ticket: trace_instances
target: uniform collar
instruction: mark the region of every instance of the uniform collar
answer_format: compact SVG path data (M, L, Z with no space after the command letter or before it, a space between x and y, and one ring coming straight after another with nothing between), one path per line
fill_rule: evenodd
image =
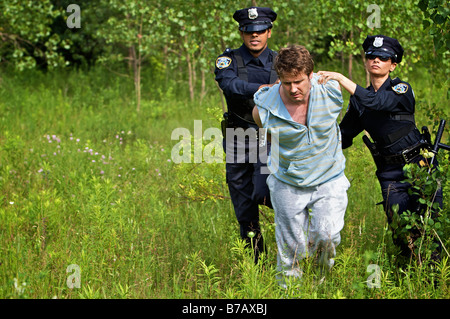
M390 85L392 81L392 80L389 75L388 77L378 90L379 91L386 88L386 87L390 86ZM368 88L370 91L375 92L374 88L371 83L370 86Z
M244 65L246 65L254 58L253 56L245 45L246 44L242 44L242 45L239 49L240 52L243 59ZM266 48L258 57L259 61L260 60L265 67L269 61L270 50L267 46Z

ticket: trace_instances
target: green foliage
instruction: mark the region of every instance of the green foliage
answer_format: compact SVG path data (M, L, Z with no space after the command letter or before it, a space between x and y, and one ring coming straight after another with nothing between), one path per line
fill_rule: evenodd
M50 0L34 2L30 1L24 5L23 1L13 0L5 0L0 3L0 37L3 43L0 47L0 62L8 62L14 65L20 70L44 65L53 68L65 64L64 58L57 52L59 47L63 47L70 48L71 41L61 40L57 34L53 33L51 27L54 18L61 14L52 4Z
M302 261L303 273L301 280L291 282L285 290L277 280L273 211L267 208L261 208L261 224L267 246L267 256L256 266L250 252L239 238L238 229L225 180L223 164L195 163L174 164L171 160L171 132L178 127L192 128L193 119L203 119L203 128L218 126L216 117L205 113L205 109L219 102L217 97L206 100L204 104L186 103L186 95L174 95L175 87L167 89L167 83L161 83L145 94L140 115L126 106L134 99L126 79L113 77L104 69L97 68L88 72L55 72L44 74L34 71L12 74L0 88L0 185L0 297L9 298L328 298L448 298L450 273L446 256L432 269L413 263L403 270L395 267L391 239L387 234L384 213L376 203L380 194L370 156L361 141L346 152L347 164L346 173L351 182L345 225L332 272L324 276L317 272L313 258ZM80 288L68 288L66 268L73 263L81 268ZM381 269L380 288L369 288L366 283L371 273L366 270L373 263ZM432 225L448 248L448 229L444 220L439 229ZM448 160L440 159L444 174L448 174ZM425 284L426 280L435 280L436 287ZM448 192L449 187L447 182L443 189Z
M440 255L448 254L445 245L449 236L450 224L448 209L440 209L439 204L434 201L437 191L445 185L448 185L448 160L443 162L440 166L435 167L431 165L431 159L435 155L429 151L424 153L425 160L421 160L420 165L410 164L405 165L404 170L406 178L405 182L412 185L410 190L411 195L416 197L421 209L417 211L405 211L401 215L397 214L398 206L393 208L394 213L392 227L394 238L401 240L410 248L415 258L421 263L431 258L435 259L439 247L443 247Z
M437 81L438 84L447 89L447 101L450 100L450 92L448 76L450 69L450 35L449 30L450 10L448 1L442 0L420 0L418 6L424 14L423 27L431 37L433 41L434 51L426 55L431 69L438 74L443 75L444 80L442 84Z

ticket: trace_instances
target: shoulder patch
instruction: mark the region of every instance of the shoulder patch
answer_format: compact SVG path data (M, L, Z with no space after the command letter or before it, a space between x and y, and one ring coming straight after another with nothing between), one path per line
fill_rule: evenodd
M232 59L230 57L224 56L220 56L222 57L217 58L216 62L216 66L218 69L222 69L226 68L231 65Z
M392 90L398 94L403 94L407 92L408 90L408 85L405 83L400 83L392 87Z

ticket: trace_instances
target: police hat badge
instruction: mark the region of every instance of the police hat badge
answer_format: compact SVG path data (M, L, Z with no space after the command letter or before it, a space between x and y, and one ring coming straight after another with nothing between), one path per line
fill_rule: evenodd
M249 8L248 11L248 18L254 20L252 19L256 19L258 17L258 13L257 8Z
M216 66L218 69L222 69L226 68L231 65L232 59L226 56L221 56L223 57L218 57L216 61Z
M373 46L376 47L382 47L383 45L383 37L375 37L375 39L373 43Z
M393 87L392 86L392 90L398 94L402 94L406 93L408 89L408 85L404 83L400 83L398 84Z

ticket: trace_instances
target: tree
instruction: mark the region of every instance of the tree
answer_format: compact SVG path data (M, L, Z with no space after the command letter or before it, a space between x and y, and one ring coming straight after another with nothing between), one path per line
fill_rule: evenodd
M52 68L67 64L63 57L57 50L62 47L69 50L71 42L67 40L62 41L58 35L52 32L52 25L55 18L65 14L60 10L56 9L49 0L36 1L30 2L24 5L23 1L15 0L4 0L0 2L0 40L0 61L3 63L10 63L20 70L37 67L44 68Z
M164 18L160 9L160 1L152 0L141 1L137 0L109 0L106 5L111 11L109 16L106 21L97 32L97 36L104 39L109 48L101 59L102 62L119 61L127 61L131 67L135 89L136 101L136 108L138 112L140 111L141 99L141 72L143 63L150 55L153 49L157 48L163 29L160 24L164 23ZM121 75L129 76L126 73Z
M450 10L448 1L442 0L420 0L418 6L422 11L424 15L423 26L426 29L433 40L433 49L427 57L427 60L436 73L441 73L439 77L445 79L443 84L447 86L447 100L450 100L450 89L448 85L450 68L450 37L449 28Z

